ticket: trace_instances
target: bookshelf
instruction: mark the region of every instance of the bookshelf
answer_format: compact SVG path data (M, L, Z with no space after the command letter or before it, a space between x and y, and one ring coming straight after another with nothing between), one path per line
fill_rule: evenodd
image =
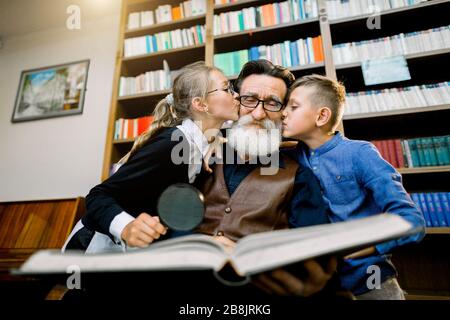
M214 0L206 0L205 12L199 15L128 30L127 23L129 13L156 9L159 5L179 6L182 0L123 0L111 105L106 138L102 179L108 178L112 164L117 162L130 148L135 138L114 140L115 121L120 118L136 118L151 114L156 103L171 91L165 90L119 96L119 77L135 77L143 73L162 69L164 59L168 62L171 72L195 61L203 60L210 64L214 64L214 55L234 51L247 50L254 46L271 46L284 42L321 36L324 60L289 67L296 77L312 73L324 74L343 81L349 93L429 84L450 81L446 65L450 56L450 47L405 54L411 74L411 80L398 83L382 84L369 87L364 84L360 61L335 65L333 57L333 45L389 37L402 33L409 33L449 25L450 0L431 0L413 5L380 11L382 29L369 30L365 23L370 14L361 14L333 19L328 19L329 14L325 0L318 0L317 15L282 23L222 34L214 35L214 15L227 14L231 12L274 3L281 4L282 0L242 0L231 3L214 5ZM449 135L450 102L412 108L345 115L341 127L349 138L366 140L403 139ZM406 249L400 252L395 260L400 276L399 280L406 291L425 292L427 297L443 295L450 290L450 254L436 250L435 246L448 248L450 244L450 228L427 228L427 235L416 251ZM124 55L124 40L205 24L205 35L203 43L179 48L126 57ZM403 176L404 184L408 192L449 192L450 166L435 166L431 167L403 168L399 170ZM419 278L422 272L430 273L428 284ZM417 266L410 266L417 261L417 256L422 262ZM233 81L238 75L232 74L227 77Z

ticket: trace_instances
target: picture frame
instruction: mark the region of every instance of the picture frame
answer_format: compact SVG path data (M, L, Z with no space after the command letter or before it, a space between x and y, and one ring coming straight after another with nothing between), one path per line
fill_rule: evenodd
M83 110L90 59L45 67L22 71L20 79L13 112L11 120L13 123L82 114Z

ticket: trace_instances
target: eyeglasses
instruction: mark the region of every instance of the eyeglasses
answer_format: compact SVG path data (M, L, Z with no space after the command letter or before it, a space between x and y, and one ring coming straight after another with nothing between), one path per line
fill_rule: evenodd
M255 108L261 103L264 110L273 112L277 112L281 110L284 106L281 102L273 100L261 100L253 96L249 96L243 95L244 96L239 96L237 99L240 103L243 106L249 108Z
M228 83L228 86L226 88L220 89L215 89L211 91L207 92L207 94L208 94L218 91L224 91L230 93L232 95L236 94L235 93L234 87L233 87L232 83Z

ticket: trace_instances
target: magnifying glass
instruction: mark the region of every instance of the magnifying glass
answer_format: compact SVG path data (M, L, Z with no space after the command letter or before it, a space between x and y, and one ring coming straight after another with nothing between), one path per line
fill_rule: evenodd
M189 231L195 229L203 220L205 208L204 203L204 195L197 189L190 184L178 183L168 187L160 196L157 205L157 209L160 219L164 225L173 230L180 231Z

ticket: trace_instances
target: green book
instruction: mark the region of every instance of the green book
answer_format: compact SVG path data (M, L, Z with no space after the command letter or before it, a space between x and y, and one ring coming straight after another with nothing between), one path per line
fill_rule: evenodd
M241 10L238 14L239 26L240 31L241 31L245 30L244 19L243 13Z
M435 166L437 165L437 161L432 139L433 138L421 138L422 145L425 161L425 165L428 166Z
M446 140L445 141L444 146L446 151L445 156L445 163L446 165L450 165L450 136L446 136L442 138Z
M198 35L199 40L199 44L203 44L204 43L203 38L201 27L202 26L198 25L196 27Z
M407 142L410 150L413 167L420 167L421 165L420 159L419 156L417 143L417 139L408 139Z
M416 139L417 151L419 159L420 166L427 166L424 149L423 139L422 138L418 138Z
M437 165L442 166L442 165L446 165L446 152L445 137L432 137L437 160Z
M240 70L242 69L243 65L249 61L249 54L247 49L243 50L240 50L239 53L239 67L237 71L236 69L236 74L239 74Z

